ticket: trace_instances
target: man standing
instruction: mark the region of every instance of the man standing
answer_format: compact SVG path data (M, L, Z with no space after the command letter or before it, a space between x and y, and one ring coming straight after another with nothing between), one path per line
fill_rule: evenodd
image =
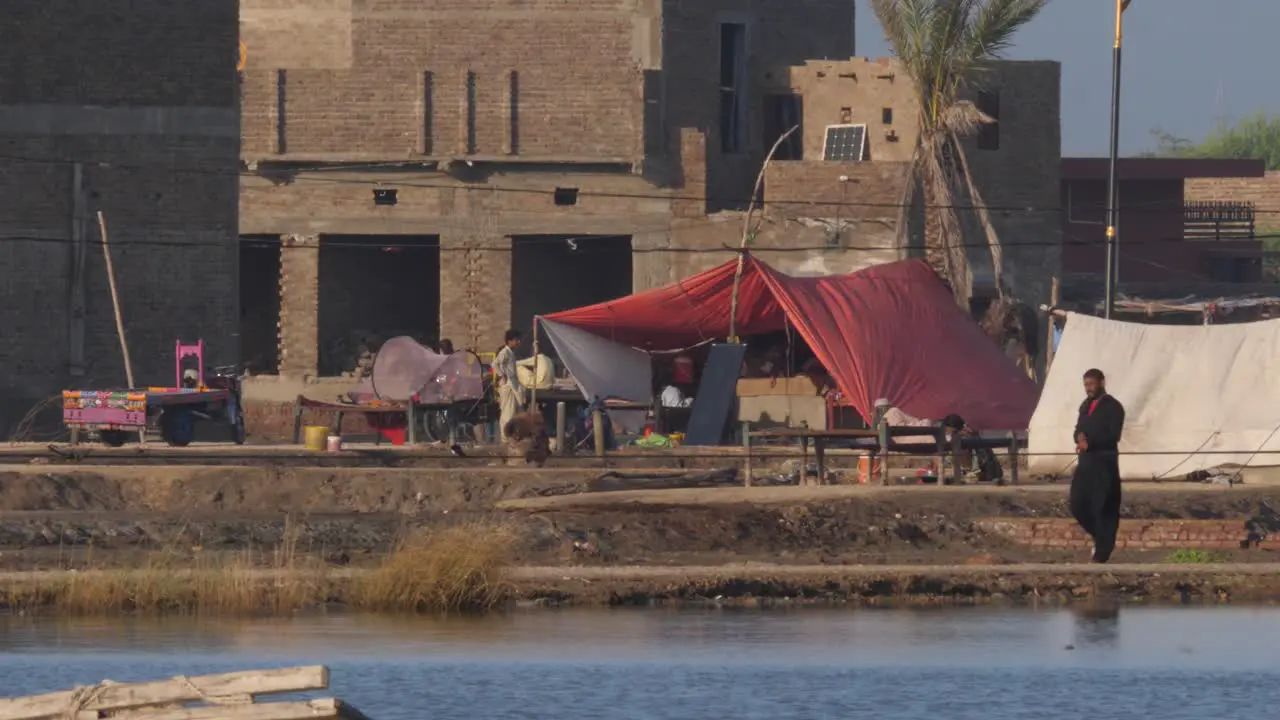
M1070 490L1070 509L1076 521L1093 538L1094 546L1091 561L1103 564L1108 561L1115 547L1121 500L1121 481L1118 460L1118 449L1125 418L1125 411L1121 403L1107 393L1104 374L1099 369L1090 369L1083 375L1086 398L1080 408L1074 435L1078 458Z
M524 404L524 390L518 378L515 350L521 343L521 335L519 331L512 329L505 333L504 345L496 355L494 365L500 413L499 422L499 433L506 439L508 424Z

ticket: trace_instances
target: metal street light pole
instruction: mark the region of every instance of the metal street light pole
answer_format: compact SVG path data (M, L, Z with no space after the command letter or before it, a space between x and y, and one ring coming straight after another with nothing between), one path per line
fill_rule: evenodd
M1116 0L1112 90L1110 153L1107 200L1106 253L1106 267L1104 317L1109 319L1113 316L1116 288L1118 281L1118 183L1117 174L1120 116L1121 59L1122 49L1122 26L1123 14L1132 0Z

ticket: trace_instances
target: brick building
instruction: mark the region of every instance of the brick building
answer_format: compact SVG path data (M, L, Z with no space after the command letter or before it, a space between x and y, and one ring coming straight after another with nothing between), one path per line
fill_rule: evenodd
M846 271L901 256L894 239L904 160L889 150L904 146L913 113L902 77L893 84L874 79L866 60L840 62L867 69L864 85L817 82L812 58L850 58L854 53L852 0L442 0L411 6L389 0L244 0L240 18L249 63L242 77L242 162L251 173L241 181L242 299L245 355L261 369L289 376L330 376L351 369L362 347L403 332L430 341L447 336L458 346L491 351L507 327L527 327L536 314L592 303L677 280L734 256L756 174L789 109L804 126L807 146L839 120L829 109L852 105L865 112L858 92L893 98L866 100L875 108L869 163L823 163L819 154L802 153L770 170L754 251L787 271L819 273ZM1009 63L1001 69L1000 91L1006 93L999 147L974 161L984 180L994 182L988 202L995 205L1056 206L1058 131L1058 69L1055 63ZM996 218L1008 236L1058 237L1056 213L1051 222L1015 211ZM838 218L797 206L796 201L843 191L835 183L842 174L854 179L847 210ZM1013 262L1025 287L1038 298L1044 268L1058 256L1050 248ZM881 107L897 107L893 127L905 135L899 146L881 143ZM857 242L832 242L834 226ZM803 96L800 105L779 96Z
M1262 160L1122 158L1118 167L1120 219L1118 274L1121 291L1152 297L1179 297L1198 292L1208 283L1250 284L1262 280L1262 243L1256 237L1258 222L1254 198L1235 189L1266 180ZM1106 193L1109 163L1107 158L1063 158L1061 190L1064 280L1071 295L1100 297L1106 262Z
M0 359L3 418L23 415L34 399L49 397L65 386L123 386L125 379L95 215L105 214L135 375L139 383L172 383L174 339L205 339L211 363L237 357L237 178L238 134L235 59L238 8L234 0L190 4L156 0L49 0L37 3L11 3L0 26L0 252L6 276L0 286Z
M897 60L857 58L838 61L810 61L771 78L764 105L777 111L778 117L764 121L774 129L795 123L782 118L797 117L802 128L785 149L784 161L772 163L766 177L766 197L770 213L820 220L839 230L832 245L854 247L893 244L910 161L919 135L918 102ZM1058 166L1060 155L1060 64L1048 61L1016 62L998 62L973 101L996 121L965 142L971 169L1005 250L1006 278L1016 294L1035 304L1047 299L1051 278L1059 271ZM832 125L860 125L866 128L861 162L831 162L823 154ZM969 248L975 271L975 291L991 290L990 253L983 247Z

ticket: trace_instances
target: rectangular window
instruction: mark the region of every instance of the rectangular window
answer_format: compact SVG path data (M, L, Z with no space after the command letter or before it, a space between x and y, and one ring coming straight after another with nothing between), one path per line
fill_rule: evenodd
M981 150L1000 150L1000 98L998 92L990 91L983 91L978 93L977 104L977 109L992 119L993 122L981 124L978 132L977 147Z
M887 125L893 125L893 108L882 108L882 124Z
M780 94L763 96L763 146L767 151L785 133L793 127L801 127L787 138L778 148L774 156L776 160L803 160L803 118L803 103L801 95L791 94Z
M746 105L745 80L747 65L746 38L746 25L741 23L721 23L720 28L720 61L719 74L720 130L722 151L728 153L743 152L746 148Z

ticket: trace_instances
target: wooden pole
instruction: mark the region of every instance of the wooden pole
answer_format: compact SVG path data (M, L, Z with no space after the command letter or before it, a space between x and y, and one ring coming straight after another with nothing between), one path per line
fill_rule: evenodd
M529 404L530 411L536 411L537 385L537 379L539 360L539 326L538 317L535 316L533 320L533 326L532 330L533 334L532 348L533 360L532 374L534 380L530 389Z
M963 451L963 439L960 429L954 429L952 436L952 446L951 450L952 460L952 483L959 486L962 482L964 473L961 464L961 459ZM940 484L943 484L940 479Z
M749 422L744 421L741 425L742 440L745 458L744 465L744 487L751 487L753 483L753 470L752 466L750 426Z
M1009 436L1010 445L1008 454L1010 467L1010 485L1017 485L1019 480L1019 437L1015 431L1010 431Z
M120 302L108 242L108 235L103 211L97 211L97 217L102 243L106 269L113 306L115 321L125 367L128 389L136 389L134 377L123 324Z
M1046 313L1046 325L1047 329L1045 343L1045 359L1044 370L1041 377L1042 383L1046 380L1054 358L1056 350L1054 344L1055 339L1056 321L1052 310L1057 308L1061 302L1061 291L1059 277L1052 277L1050 299L1050 312Z
M877 432L877 443L879 447L879 480L881 485L889 485L889 451L890 437L889 424L887 420L887 412L893 406L888 399L882 398L876 401L873 414L874 428ZM874 468L874 461L868 470L868 476ZM868 477L868 484L872 479Z
M766 171L778 147L791 135L799 129L798 125L790 128L777 139L769 151L757 177L744 219L743 229L740 243L739 254L732 287L729 323L729 343L739 343L736 321L741 277L744 270L746 246L748 242L752 231L751 222L755 206L755 199L759 195Z
M566 403L562 401L556 404L556 432L557 454L562 456L567 454L567 449L565 446L567 433L566 430L566 420L567 410Z
M596 456L600 458L605 458L605 437L603 423L603 411L598 409L592 411L593 427L593 438Z

